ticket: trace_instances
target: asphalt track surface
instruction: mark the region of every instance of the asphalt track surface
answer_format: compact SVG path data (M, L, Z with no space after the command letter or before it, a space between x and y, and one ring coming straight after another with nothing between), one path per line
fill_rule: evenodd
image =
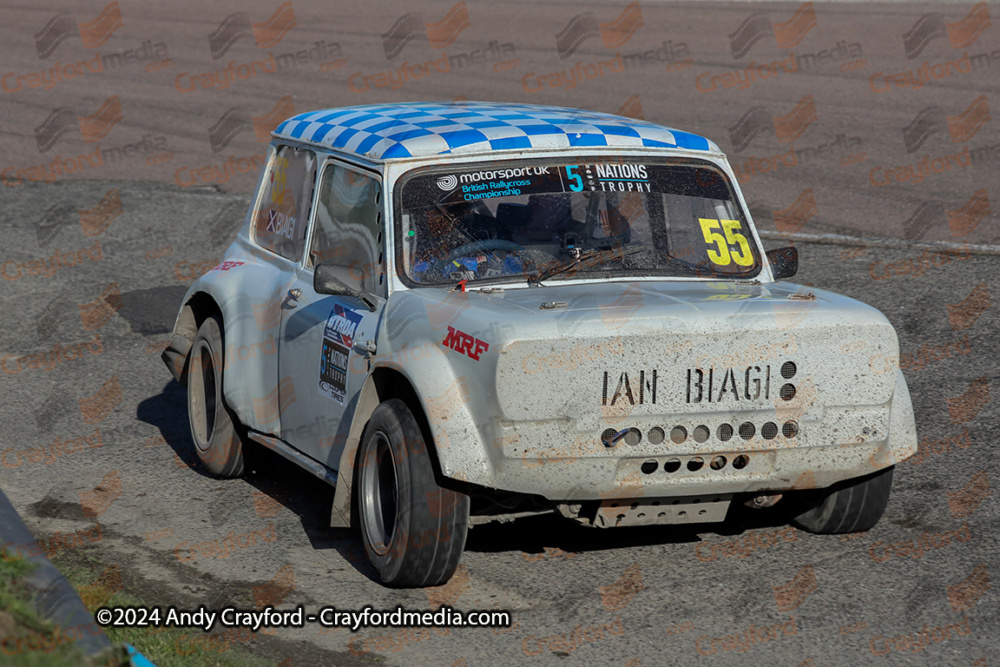
M322 631L317 625L246 637L260 654L288 664L747 664L872 664L985 665L997 659L997 506L991 492L1000 472L991 448L997 423L997 255L997 121L988 113L998 100L1000 30L971 5L815 4L815 26L796 4L640 4L642 26L634 15L577 41L556 38L578 14L593 11L599 24L614 24L626 5L566 3L468 3L468 21L437 27L453 5L367 3L341 7L295 1L290 31L246 30L212 56L210 35L233 11L263 25L280 4L120 3L121 26L81 27L58 43L34 37L61 11L81 25L96 20L104 4L64 3L5 4L0 29L3 87L0 91L0 259L4 264L0 350L5 358L44 354L55 364L0 374L0 484L33 530L54 548L92 553L160 605L321 607L507 609L517 623L510 629ZM774 512L740 513L725 525L600 532L545 518L473 529L457 576L440 589L393 591L376 584L356 535L326 527L333 491L284 462L263 455L245 480L215 481L194 464L182 391L158 360L185 287L220 257L244 212L257 170L238 170L266 147L257 137L275 114L359 103L463 98L560 104L634 115L704 134L730 154L756 222L778 246L782 235L797 234L802 269L795 280L838 291L879 307L896 326L922 447L919 455L897 466L893 494L884 519L868 534L826 538L790 530ZM191 77L314 47L325 41L325 55L215 87L193 87ZM451 64L393 88L375 86L379 73L488 48L483 63ZM409 11L430 27L389 59L383 37ZM33 89L31 73L96 58L102 69ZM750 44L728 37L756 12L767 12L763 38ZM51 275L16 275L16 265L50 257L73 252ZM727 88L752 63L789 62L766 77ZM123 54L148 42L156 59L127 62ZM804 234L859 238L842 244L803 242ZM83 154L91 162L69 174L66 160ZM840 45L842 50L811 65L809 56ZM665 60L624 58L659 48ZM230 550L210 546L229 537Z

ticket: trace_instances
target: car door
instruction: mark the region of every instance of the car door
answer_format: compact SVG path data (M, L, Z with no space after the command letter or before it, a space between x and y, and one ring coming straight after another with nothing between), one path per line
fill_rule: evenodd
M311 150L281 144L273 146L251 212L249 236L254 246L263 251L254 253L254 260L241 264L234 275L239 280L239 288L224 309L227 313L227 376L235 380L226 388L242 422L254 430L280 437L280 421L278 341L283 302L305 254L309 215L312 206L316 179L316 154Z
M324 166L320 177L307 257L299 268L283 309L279 343L279 353L282 438L297 449L334 469L338 467L358 394L367 376L369 360L366 344L375 339L387 293L384 261L382 223L384 206L380 175L330 158ZM344 283L375 296L376 310L372 311L360 300L354 297L316 294L313 285L314 267L320 263L336 265Z

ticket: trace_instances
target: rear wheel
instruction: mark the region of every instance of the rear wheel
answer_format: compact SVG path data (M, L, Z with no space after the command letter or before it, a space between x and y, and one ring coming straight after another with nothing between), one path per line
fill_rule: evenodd
M420 587L441 585L456 571L466 541L469 511L468 495L439 486L420 426L405 403L398 399L390 399L380 404L373 413L365 432L359 453L357 506L362 537L370 561L384 583L392 587Z
M188 358L187 387L189 423L196 452L203 465L216 476L228 478L241 476L244 465L241 439L237 430L237 421L231 413L223 398L223 372L224 349L221 324L217 317L207 317L198 330Z
M892 484L894 467L889 467L870 475L841 482L826 489L804 491L787 498L792 523L806 531L822 534L834 534L866 531L875 526L881 517L887 505Z

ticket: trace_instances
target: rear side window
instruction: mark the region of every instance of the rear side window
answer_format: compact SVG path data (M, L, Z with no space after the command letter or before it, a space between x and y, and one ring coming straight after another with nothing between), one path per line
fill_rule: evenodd
M313 151L281 145L273 156L262 184L253 222L254 238L259 245L290 260L301 259L304 248L310 210L312 205L316 173L316 157Z

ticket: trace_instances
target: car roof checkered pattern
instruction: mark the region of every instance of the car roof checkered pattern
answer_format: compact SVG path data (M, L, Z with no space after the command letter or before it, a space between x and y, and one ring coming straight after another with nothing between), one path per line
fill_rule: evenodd
M380 160L448 154L534 149L554 149L576 147L662 147L706 151L719 149L703 137L646 122L598 112L537 105L472 102L441 102L355 106L303 113L285 120L274 131L275 136L344 150Z

